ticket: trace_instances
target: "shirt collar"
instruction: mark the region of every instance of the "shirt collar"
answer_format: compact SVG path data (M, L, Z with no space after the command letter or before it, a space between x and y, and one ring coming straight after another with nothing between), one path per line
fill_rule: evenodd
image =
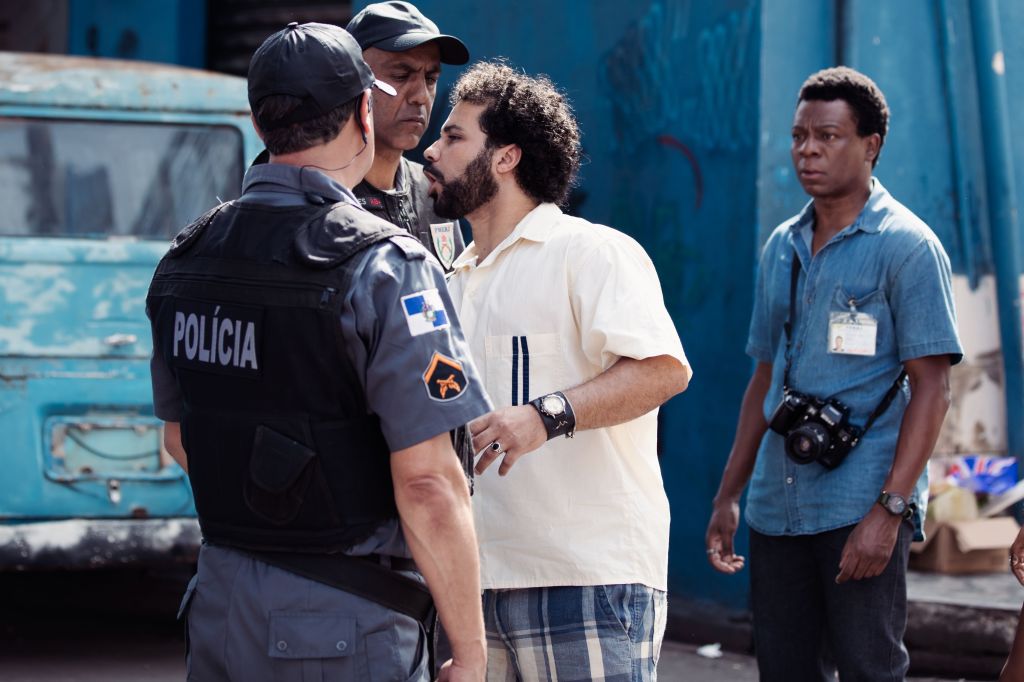
M493 262L498 255L521 239L537 242L543 242L549 239L556 226L558 220L563 214L560 208L552 203L541 203L524 216L509 235L495 247L485 262ZM475 242L471 242L454 262L452 266L453 270L468 268L475 264L478 258Z
M883 219L887 211L891 209L892 197L877 178L872 177L870 195L863 209L853 223L844 230L849 232L862 231L868 233L878 233L882 228ZM803 230L809 230L813 228L814 213L813 208L814 203L812 199L807 203L791 225L790 229L794 236L799 234Z
M350 190L317 169L310 167L300 167L287 164L273 163L266 163L252 166L245 173L242 190L243 194L250 191L268 191L292 194L310 194L321 197L328 202L345 202L359 205L358 200Z

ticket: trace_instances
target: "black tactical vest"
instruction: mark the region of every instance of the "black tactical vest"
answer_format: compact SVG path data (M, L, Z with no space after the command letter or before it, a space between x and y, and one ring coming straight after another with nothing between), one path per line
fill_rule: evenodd
M361 250L403 232L350 205L275 208L227 202L183 230L157 268L146 303L154 330L154 352L160 354L176 379L183 397L182 440L188 456L189 474L203 536L211 542L253 550L323 552L344 550L366 538L382 521L397 518L390 469L390 454L377 417L368 411L364 393L341 339L339 316Z
M438 260L446 272L451 272L451 263L465 248L464 240L457 220L443 218L434 213L433 202L428 193L430 183L423 172L423 166L402 157L398 167L395 190L382 191L364 180L353 188L353 192L365 209L382 219L404 229L417 238Z

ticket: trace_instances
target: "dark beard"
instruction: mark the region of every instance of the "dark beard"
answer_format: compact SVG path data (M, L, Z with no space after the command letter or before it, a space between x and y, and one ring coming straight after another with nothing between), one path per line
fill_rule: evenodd
M434 210L437 215L444 218L457 219L465 216L491 200L497 192L497 185L490 171L491 150L485 147L481 152L466 168L461 177L448 181L441 180L442 192L434 198Z

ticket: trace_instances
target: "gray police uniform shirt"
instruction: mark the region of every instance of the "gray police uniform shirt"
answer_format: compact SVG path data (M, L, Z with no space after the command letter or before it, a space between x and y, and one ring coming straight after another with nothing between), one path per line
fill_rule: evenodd
M459 221L440 217L435 213L433 200L428 193L430 183L423 171L423 165L409 160L402 156L400 160L395 179L395 187L391 190L381 190L364 180L353 188L353 193L363 207L374 215L407 231L418 239L438 260L446 272L450 272L454 261L466 248Z
M354 256L361 259L353 278L354 285L344 304L339 322L352 363L359 371L370 408L380 419L382 430L391 451L401 450L460 426L493 409L471 357L446 286L442 270L418 243L398 236ZM316 169L269 163L254 165L246 173L239 202L279 207L341 201L359 205L352 192ZM182 399L175 380L161 358L154 355L151 362L155 415L165 421L179 422L182 415ZM445 401L432 396L426 383L432 366L439 358L460 363L468 382L456 399ZM404 557L410 556L396 520L382 525L374 535L348 552L357 555L376 553ZM443 304L445 314L428 323L421 312L409 312L419 303Z

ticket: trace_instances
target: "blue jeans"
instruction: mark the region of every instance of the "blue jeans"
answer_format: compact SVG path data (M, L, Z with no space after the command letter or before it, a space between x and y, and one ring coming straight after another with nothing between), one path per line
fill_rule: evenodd
M889 563L880 575L869 579L849 581L841 585L835 583L843 547L855 525L813 535L791 536L770 536L750 531L750 561L755 648L762 682L831 682L837 669L841 682L903 682L909 666L909 657L902 641L907 616L906 573L913 530L909 522L903 522Z

